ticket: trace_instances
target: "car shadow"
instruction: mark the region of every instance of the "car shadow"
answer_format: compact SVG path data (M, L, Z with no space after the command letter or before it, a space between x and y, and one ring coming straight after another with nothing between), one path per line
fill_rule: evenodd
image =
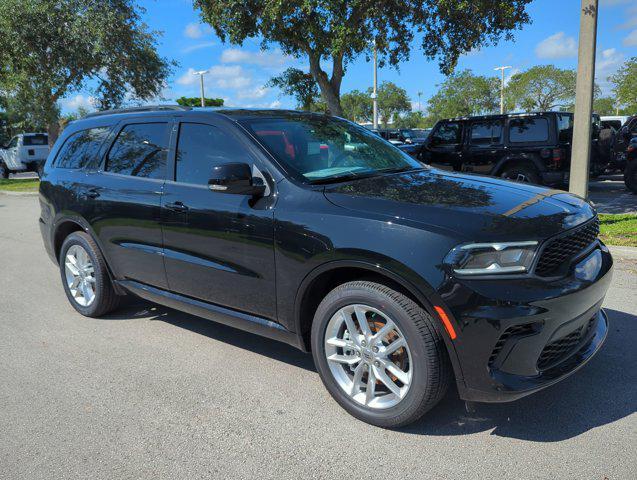
M471 434L491 430L491 435L541 442L555 442L575 437L587 431L631 415L637 411L637 316L630 313L607 309L610 326L607 341L598 354L582 369L558 384L514 402L501 404L472 404L473 409L469 412L453 387L445 398L419 421L398 431L417 435L443 436ZM189 331L316 373L311 356L285 344L221 324L140 300L132 300L116 313L103 318L116 319L146 318L152 321L162 321Z
M162 306L154 304L132 297L127 297L124 305L115 312L102 318L112 320L128 320L136 318L143 318L153 321L160 321L168 323L177 327L186 329L194 333L238 347L309 371L316 372L313 362L312 356L284 343L273 340L219 323Z

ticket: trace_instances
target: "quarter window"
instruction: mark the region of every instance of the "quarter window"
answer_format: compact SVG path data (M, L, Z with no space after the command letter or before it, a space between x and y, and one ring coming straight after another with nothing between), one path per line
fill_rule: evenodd
M431 136L431 144L435 146L446 145L459 144L461 141L461 135L462 129L460 123L445 123L440 126Z
M509 121L509 125L510 129L509 134L509 140L513 143L526 143L547 141L549 137L548 120L545 118L516 118Z
M168 123L148 123L144 124L133 124L125 126L119 134L108 155L106 171L126 175L148 178L161 179L165 178L168 135Z
M213 167L226 163L235 162L252 163L249 153L241 144L218 128L211 125L195 123L182 123L180 126L176 157L176 181L186 183L200 185L207 185L211 175Z
M109 132L109 127L99 127L85 130L74 133L65 141L58 154L55 166L59 168L70 169L80 169L85 167L91 163L97 163L97 155L102 144Z

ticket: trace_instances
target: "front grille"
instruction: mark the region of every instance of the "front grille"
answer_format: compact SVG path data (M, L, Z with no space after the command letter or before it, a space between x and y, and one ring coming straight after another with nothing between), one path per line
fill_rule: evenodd
M528 323L530 324L517 325L510 327L504 331L505 332L501 335L492 352L489 359L489 366L492 366L502 349L505 344L510 338L514 337L527 335L535 332L535 328L533 323Z
M544 370L565 358L577 348L583 340L587 338L594 325L595 317L593 317L586 326L582 326L571 333L552 342L546 345L542 351L538 360L537 364L538 370Z
M550 276L556 273L559 269L567 260L571 259L581 252L594 242L599 233L599 220L596 216L595 219L582 226L575 228L566 235L550 240L547 245L543 249L535 269L535 273L540 276Z

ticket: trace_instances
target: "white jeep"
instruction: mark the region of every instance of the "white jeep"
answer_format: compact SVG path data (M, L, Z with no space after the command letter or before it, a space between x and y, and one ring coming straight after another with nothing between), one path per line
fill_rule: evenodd
M0 178L8 178L11 173L30 171L40 174L49 152L48 137L47 133L25 133L14 136L9 143L0 150Z

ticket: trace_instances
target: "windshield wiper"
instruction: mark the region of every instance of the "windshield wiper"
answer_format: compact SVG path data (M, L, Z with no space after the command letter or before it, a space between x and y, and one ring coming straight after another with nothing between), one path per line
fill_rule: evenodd
M310 181L311 184L322 184L335 183L355 179L367 178L373 176L378 172L374 171L367 171L369 172L361 173L349 172L342 174L320 178L315 179Z

